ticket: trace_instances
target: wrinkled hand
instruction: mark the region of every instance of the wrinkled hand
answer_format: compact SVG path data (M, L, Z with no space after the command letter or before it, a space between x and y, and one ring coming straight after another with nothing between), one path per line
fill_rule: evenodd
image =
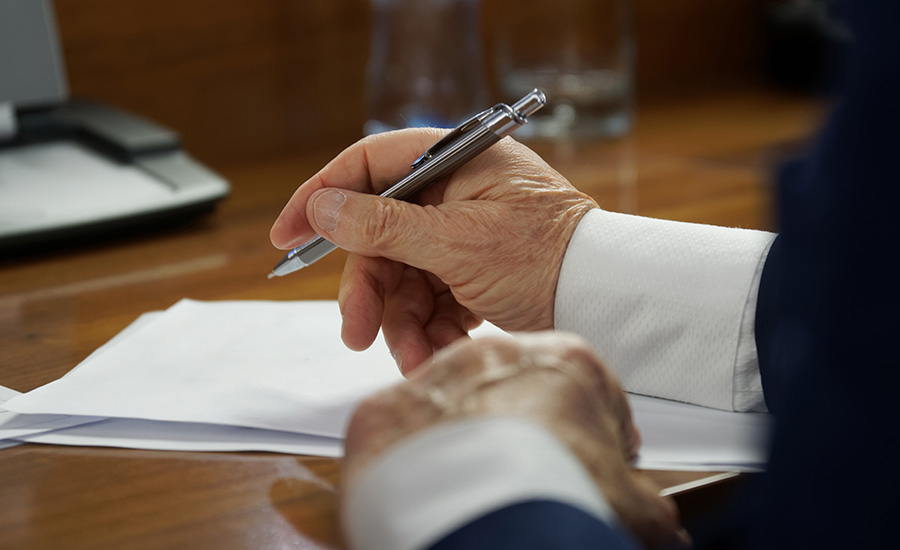
M556 280L567 244L581 216L597 203L577 190L532 151L507 137L444 180L420 193L415 204L375 196L406 174L415 159L442 136L443 130L415 129L370 136L348 148L296 190L273 226L270 236L274 246L287 249L320 235L351 252L340 283L339 302L343 318L342 339L349 348L359 350L369 347L381 327L387 345L405 373L486 319L504 329L514 331L552 329Z
M412 373L404 383L384 391L363 402L354 413L346 436L342 480L344 495L353 490L353 483L372 460L401 439L440 423L481 415L513 416L540 423L563 442L582 462L626 527L648 547L684 547L690 539L680 525L676 506L672 500L660 497L658 488L627 464L636 455L640 442L625 395L615 377L601 363L586 343L576 336L562 333L542 332L522 335L516 338L487 338L455 344L436 354L432 363Z

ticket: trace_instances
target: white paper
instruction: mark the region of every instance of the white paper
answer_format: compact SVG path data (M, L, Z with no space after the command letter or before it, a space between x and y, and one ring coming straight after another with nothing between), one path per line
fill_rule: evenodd
M21 437L22 442L82 446L96 446L175 451L258 451L331 457L337 458L343 455L343 440L296 433L217 425L190 423L124 419L109 419L78 427Z
M54 430L98 421L101 418L85 417L76 417L61 415L21 415L5 409L5 403L21 393L0 385L0 449L18 444L15 440L22 437L47 432Z
M201 302L183 300L138 330L125 341L91 357L64 377L7 402L6 409L29 414L62 414L231 425L342 438L349 416L357 403L367 395L403 379L382 340L363 352L349 351L340 340L340 317L337 302Z
M644 469L712 471L724 470L741 471L758 471L764 468L767 458L768 439L771 427L771 415L759 413L741 413L717 410L645 396L629 395L635 423L641 432L642 444L636 467Z
M348 351L339 339L341 320L336 302L197 302L185 299L165 312L147 313L59 380L8 401L5 406L24 414L45 414L110 417L107 421L21 437L31 442L157 449L206 451L253 450L340 457L344 429L356 404L372 392L403 380L380 336L367 352ZM636 466L647 469L686 470L760 470L765 464L769 415L728 412L631 394L630 402L644 442ZM503 332L489 324L473 333L475 337Z

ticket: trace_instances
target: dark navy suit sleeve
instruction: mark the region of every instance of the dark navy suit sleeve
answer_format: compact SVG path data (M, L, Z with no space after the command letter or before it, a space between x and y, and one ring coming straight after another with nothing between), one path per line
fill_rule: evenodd
M778 389L783 386L783 382L778 379L777 367L772 365L778 361L774 356L778 351L773 344L772 334L776 326L780 313L779 305L784 301L779 292L779 283L783 277L781 272L784 268L784 254L780 238L776 237L769 250L761 277L756 307L755 326L755 335L759 365L764 397L768 410L773 413L777 412L778 404Z
M432 550L549 550L553 549L578 550L623 550L640 548L630 536L575 507L556 501L538 500L517 503L488 514L458 529L432 546Z
M900 396L900 273L897 268L900 245L900 31L900 3L895 0L854 0L843 3L854 37L841 98L809 157L787 164L778 176L779 235L764 266L757 309L757 345L766 402L778 417L768 471L763 480L755 530L757 548L897 548L896 518L900 515Z

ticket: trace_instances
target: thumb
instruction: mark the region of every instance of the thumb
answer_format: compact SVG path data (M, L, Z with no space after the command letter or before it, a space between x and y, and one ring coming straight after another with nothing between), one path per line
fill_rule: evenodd
M423 260L422 252L430 249L423 242L430 215L421 206L393 199L336 188L325 188L313 194L307 204L307 217L314 230L320 235L345 250L367 256L381 256L419 267Z

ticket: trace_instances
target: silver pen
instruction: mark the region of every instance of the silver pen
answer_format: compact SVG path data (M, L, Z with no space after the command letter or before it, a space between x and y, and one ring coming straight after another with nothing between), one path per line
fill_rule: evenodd
M528 122L526 118L546 104L546 96L536 88L513 105L499 104L472 117L450 132L421 155L412 165L411 172L379 195L383 197L404 200L456 170L501 139ZM310 265L335 249L336 245L321 237L317 237L293 249L277 263L268 277L280 277Z

